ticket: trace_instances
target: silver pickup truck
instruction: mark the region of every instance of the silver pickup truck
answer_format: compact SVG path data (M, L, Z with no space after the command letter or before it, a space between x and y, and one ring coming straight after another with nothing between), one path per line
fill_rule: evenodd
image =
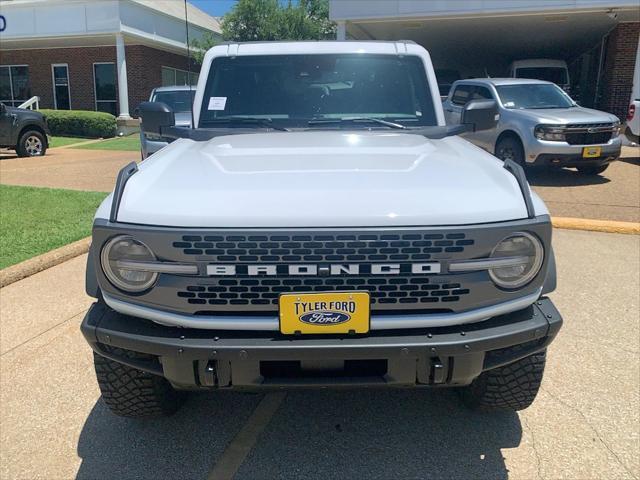
M218 45L207 52L195 94L194 129L175 126L174 112L163 102L142 103L140 113L146 134L174 141L138 165L132 164L120 171L114 191L97 210L87 268L87 293L96 300L82 323L82 332L94 351L95 369L104 400L114 413L133 417L170 414L181 405L186 390L260 389L314 387L457 387L466 405L485 410L527 408L535 398L542 380L547 347L560 329L562 318L546 295L555 289L556 279L549 211L528 185L521 167L510 161L503 162L459 137L459 133L495 128L495 101L471 101L465 106L460 125L446 126L430 57L424 48L409 42L262 42Z
M578 106L561 88L552 83L539 80L512 78L502 79L488 78L484 79L462 80L454 83L447 98L443 104L447 123L456 124L460 122L461 114L468 102L474 100L495 100L498 106L499 118L496 128L480 132L471 132L463 134L466 139L504 160L509 159L523 166L564 167L575 167L580 172L591 175L603 173L610 163L618 158L621 152L620 121L615 115Z

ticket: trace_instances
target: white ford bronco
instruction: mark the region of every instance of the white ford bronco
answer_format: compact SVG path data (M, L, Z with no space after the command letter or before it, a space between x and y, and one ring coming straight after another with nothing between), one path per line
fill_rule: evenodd
M176 127L174 114L166 104L148 101L139 107L146 135L172 142L138 165L132 163L120 172L113 192L97 210L87 268L87 293L97 299L82 322L82 332L93 349L97 376L104 401L115 414L134 417L170 414L179 408L187 390L262 389L328 386L345 387L457 386L465 404L478 409L524 409L532 403L542 381L546 350L563 321L546 294L554 290L556 279L549 214L543 202L530 190L521 168L509 160L503 162L457 136L464 131L494 128L498 111L493 100L468 102L459 125L446 126L430 55L412 42L285 42L217 45L206 53L195 96L192 128Z

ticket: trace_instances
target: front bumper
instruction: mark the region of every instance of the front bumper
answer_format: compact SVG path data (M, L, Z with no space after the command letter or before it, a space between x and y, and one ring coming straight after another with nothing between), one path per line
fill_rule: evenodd
M605 144L597 145L571 145L565 142L558 142L544 141L536 139L531 140L525 147L525 156L527 164L531 165L540 166L579 167L580 166L597 166L606 164L618 158L621 153L621 140L619 136ZM601 156L593 158L583 158L582 154L585 147L601 147Z
M118 313L101 302L94 303L82 322L81 331L95 352L113 360L167 378L176 388L270 388L324 386L454 386L467 385L483 371L513 362L543 349L554 339L562 324L562 318L549 299L542 298L530 307L473 324L445 327L377 332L365 336L293 337L266 332L220 331L169 327ZM130 360L120 349L148 354L148 361Z

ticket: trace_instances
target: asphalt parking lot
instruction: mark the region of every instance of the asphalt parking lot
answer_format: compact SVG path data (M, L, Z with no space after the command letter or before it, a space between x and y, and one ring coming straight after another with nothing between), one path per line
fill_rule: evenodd
M534 406L517 414L479 414L465 410L452 390L328 391L289 392L269 415L255 415L266 397L262 394L225 392L192 395L181 411L173 417L152 421L133 421L112 416L99 398L89 349L77 328L91 300L83 294L84 255L0 290L0 401L0 477L9 479L208 478L220 478L216 465L234 465L239 448L249 451L237 470L236 478L402 478L573 479L637 479L640 475L640 335L638 317L640 302L640 236L556 230L554 244L559 270L559 289L552 296L565 319L564 327L550 349L545 380ZM253 444L245 434L261 421L266 425Z

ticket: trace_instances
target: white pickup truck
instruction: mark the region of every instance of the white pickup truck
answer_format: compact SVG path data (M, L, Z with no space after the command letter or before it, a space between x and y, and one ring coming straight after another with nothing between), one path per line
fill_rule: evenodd
M504 162L457 136L464 131L495 128L497 109L494 101L471 101L465 106L460 125L446 126L431 60L426 50L411 42L263 42L217 45L206 53L194 101L194 128L176 127L173 111L165 104L150 101L139 106L145 133L172 142L138 165L132 163L120 172L114 191L97 210L87 268L87 293L97 299L82 323L82 332L93 349L98 382L106 404L118 415L134 417L171 414L181 405L186 390L244 388L457 386L466 405L484 410L527 408L537 394L544 370L546 349L561 327L562 318L546 295L555 289L556 280L549 211L528 186L521 167L508 160Z

